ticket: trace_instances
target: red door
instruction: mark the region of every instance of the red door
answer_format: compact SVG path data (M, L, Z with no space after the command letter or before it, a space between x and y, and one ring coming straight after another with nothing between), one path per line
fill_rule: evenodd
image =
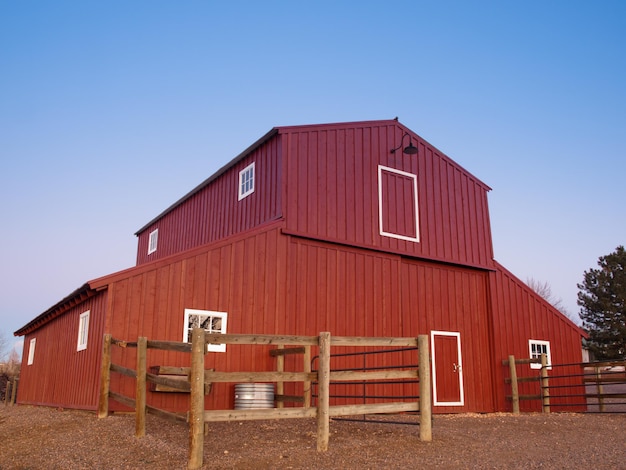
M460 336L459 332L431 331L431 346L433 377L433 405L438 406L464 406L463 376Z

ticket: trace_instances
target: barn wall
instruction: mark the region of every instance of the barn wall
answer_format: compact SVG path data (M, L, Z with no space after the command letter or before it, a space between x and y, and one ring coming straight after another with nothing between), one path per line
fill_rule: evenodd
M350 125L298 127L280 129L284 142L286 186L286 228L294 234L370 248L382 249L417 257L481 267L491 267L493 255L487 200L487 187L428 143L412 133L413 143L419 147L419 155L404 155L401 151L391 154L390 149L399 145L406 128L391 120ZM419 212L419 242L404 240L381 235L379 229L378 165L417 175L417 188ZM396 214L398 220L408 220L412 214Z
M66 407L92 410L97 409L99 376L107 292L103 290L95 296L72 308L64 314L24 337L24 343L18 400L19 404L27 404ZM85 350L77 351L77 344L80 313L90 310L88 344ZM36 338L34 361L32 365L27 365L30 340Z
M495 383L500 397L510 393L510 387L504 385L504 379L509 376L507 366L498 365L511 354L518 358L529 358L529 339L550 341L552 362L556 364L573 364L582 362L581 332L573 323L502 266L498 265L497 271L490 273L491 295L493 314L493 327L496 334L494 339L495 369ZM522 401L520 405L522 411L540 411L540 403L536 401ZM520 394L539 394L538 385L534 384L520 384ZM556 369L559 375L573 375L580 374L580 369L574 366ZM518 377L538 374L538 370L531 370L530 365L518 366ZM498 411L511 411L510 402L500 402ZM580 400L566 399L560 403L573 403ZM580 382L573 378L568 383L575 386ZM571 389L562 393L572 393ZM552 391L551 396L559 393Z
M429 333L432 328L462 332L466 365L466 407L447 410L441 407L438 411L491 411L493 398L489 377L490 357L483 352L484 344L489 344L486 299L486 275L479 271L405 260L401 256L283 235L279 223L266 228L165 261L140 267L114 279L109 287L112 311L111 332L117 338L135 340L139 335L154 339L181 341L182 337L184 308L193 308L228 312L228 333L316 335L323 330L341 336L415 336ZM226 353L208 353L205 367L219 370L273 370L275 363L265 348L229 345ZM207 409L233 407L233 384L216 384L206 403ZM185 410L188 398L184 395L149 393L148 403L168 409ZM149 351L149 365L186 366L190 358L186 354ZM112 388L133 395L133 381L117 377L112 382ZM135 360L134 354L116 349L113 360L132 367ZM301 367L300 358L290 358L286 366L296 370ZM385 393L405 394L400 385L393 385Z
M280 165L279 140L273 139L262 144L244 158L206 185L192 192L188 198L138 233L137 265L152 261L239 233L281 216L280 181L281 170ZM240 201L238 195L239 172L253 162L255 163L255 192ZM150 233L158 227L158 250L148 256L148 242Z

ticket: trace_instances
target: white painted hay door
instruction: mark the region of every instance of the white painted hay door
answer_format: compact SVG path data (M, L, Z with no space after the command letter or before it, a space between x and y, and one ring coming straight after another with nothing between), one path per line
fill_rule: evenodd
M433 406L464 406L463 374L460 335L458 332L436 331L431 331L431 345L433 388Z

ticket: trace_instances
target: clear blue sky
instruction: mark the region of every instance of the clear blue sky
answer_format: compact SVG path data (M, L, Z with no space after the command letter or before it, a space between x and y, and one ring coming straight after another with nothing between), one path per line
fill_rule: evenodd
M305 2L283 1L92 1L0 1L0 332L7 336L87 281L134 265L136 248L134 232L274 126L394 118L402 122L493 188L489 198L495 258L519 277L547 281L571 313L577 313L576 296L584 272L626 240L626 2L622 1L327 1Z

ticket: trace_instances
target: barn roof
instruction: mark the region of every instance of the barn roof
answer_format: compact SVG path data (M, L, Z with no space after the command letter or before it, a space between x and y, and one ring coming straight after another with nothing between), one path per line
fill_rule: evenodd
M89 283L86 283L52 306L22 327L14 332L14 336L23 336L35 330L59 316L74 306L83 302L89 298L94 296L102 288L96 289L92 288Z

